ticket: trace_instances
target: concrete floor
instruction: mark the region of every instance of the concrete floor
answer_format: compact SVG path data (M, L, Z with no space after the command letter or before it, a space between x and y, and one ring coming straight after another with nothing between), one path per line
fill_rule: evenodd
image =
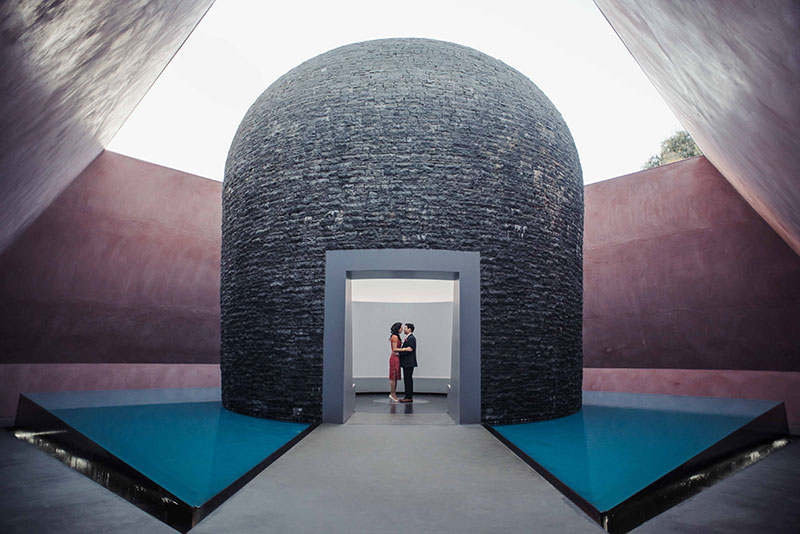
M388 394L357 394L353 415L346 421L346 425L358 425L362 424L371 425L405 425L409 424L418 425L455 425L455 421L447 414L447 395L436 395L416 394L413 403L396 403L388 401Z
M344 425L321 425L193 529L191 533L315 533L364 532L391 533L490 533L495 532L600 533L604 531L479 425L459 426L443 419L437 424L433 418L447 415L423 408L420 402L415 414L390 414L362 405L354 416L374 418L372 423L349 422ZM0 441L0 533L175 533L171 528L50 457L2 431ZM800 445L794 443L631 531L636 534L647 533L726 532L800 532Z

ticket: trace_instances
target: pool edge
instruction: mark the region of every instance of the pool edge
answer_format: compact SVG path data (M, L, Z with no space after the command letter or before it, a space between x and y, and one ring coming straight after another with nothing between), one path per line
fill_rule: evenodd
M732 432L608 510L599 510L486 422L483 427L608 532L615 534L623 534L729 476L765 457L788 444L790 439L784 401L777 401L776 405L762 413Z
M86 477L176 530L186 533L319 426L319 422L309 423L306 428L201 505L197 506L188 503L106 449L59 417L24 394L20 394L14 425L5 429L16 438L31 445L75 471Z

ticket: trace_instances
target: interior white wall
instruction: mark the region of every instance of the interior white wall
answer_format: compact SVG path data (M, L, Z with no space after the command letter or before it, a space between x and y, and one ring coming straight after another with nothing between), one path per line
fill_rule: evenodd
M353 378L380 377L388 380L388 366L390 351L389 337L391 325L396 322L411 322L416 326L415 335L418 344L417 357L419 367L414 371L414 378L450 379L453 302L360 302L352 301ZM450 286L450 295L452 295L452 282L448 282ZM353 280L354 286L362 280Z

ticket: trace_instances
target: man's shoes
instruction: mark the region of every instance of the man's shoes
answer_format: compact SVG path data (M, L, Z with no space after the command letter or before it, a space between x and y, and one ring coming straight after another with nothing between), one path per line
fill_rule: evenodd
M413 401L413 399L411 398L403 398L398 400L400 401L398 402L405 403L412 403Z

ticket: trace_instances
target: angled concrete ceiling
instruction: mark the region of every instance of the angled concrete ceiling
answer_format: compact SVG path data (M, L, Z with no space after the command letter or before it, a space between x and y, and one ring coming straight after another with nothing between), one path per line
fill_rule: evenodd
M595 0L595 2L664 99L710 161L742 196L795 251L800 255L800 3L795 0L773 0L757 2L738 0Z
M212 4L214 0L125 0L4 0L0 6L0 132L0 252L35 219L66 186L101 152Z

